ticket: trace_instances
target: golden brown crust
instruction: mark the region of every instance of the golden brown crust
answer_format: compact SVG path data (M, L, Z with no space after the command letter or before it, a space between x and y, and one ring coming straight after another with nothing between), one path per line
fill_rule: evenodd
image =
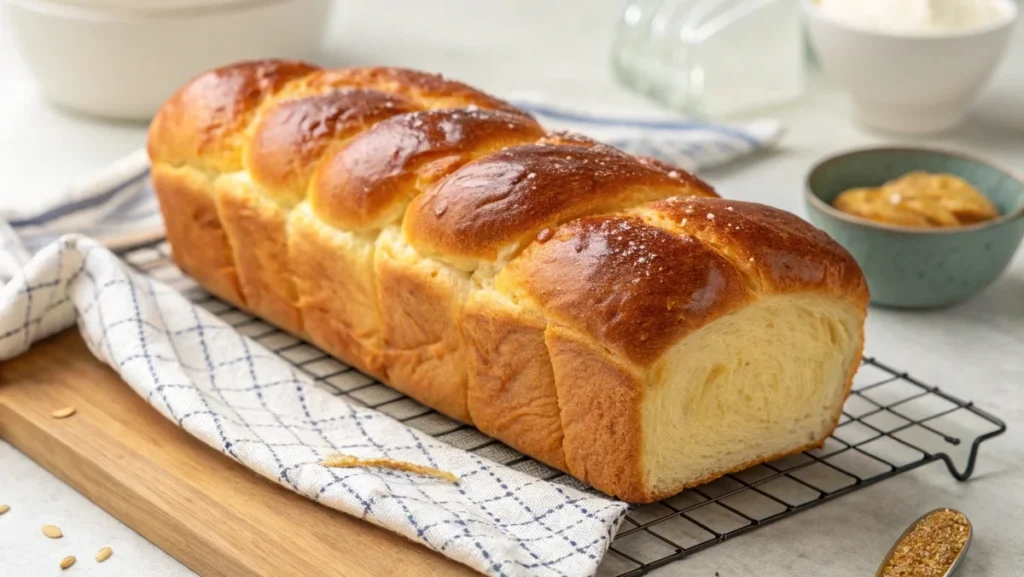
M423 252L446 260L467 259L496 260L503 251L520 246L544 229L576 217L615 210L674 195L712 194L691 183L639 162L636 158L606 146L582 146L562 144L541 144L510 147L463 166L433 188L413 200L407 212L403 227L412 244Z
M235 180L219 179L214 186L216 208L231 248L240 286L246 305L276 326L298 335L303 335L302 320L295 305L297 296L287 257L287 212L275 202L259 194L253 194L250 188Z
M390 384L404 393L462 422L472 423L467 404L467 352L459 327L459 314L461 310L461 297L456 279L445 275L434 276L428 271L411 267L383 256L377 260L376 266L384 345L383 355Z
M562 226L548 240L539 240L509 264L504 273L508 282L520 285L538 302L547 315L590 336L640 365L648 365L684 336L713 320L751 302L754 297L743 278L730 262L694 238L678 235L647 224L638 218L625 216L583 217Z
M630 502L642 502L648 496L643 484L641 421L643 384L638 377L586 344L580 343L574 331L551 325L546 332L546 343L550 354L560 407L564 438L563 445L568 470L574 476L609 494Z
M316 71L316 67L302 62L285 60L262 60L234 64L204 73L183 86L158 112L151 124L148 141L149 156L153 161L178 166L185 164L204 170L226 172L241 169L241 151L245 140L244 133L259 106L266 97L280 90L290 81Z
M311 96L277 102L264 111L256 124L247 149L246 166L254 181L263 188L263 192L288 205L294 205L305 198L307 184L322 156L332 144L337 145L382 120L397 115L418 110L420 106L403 97L372 90L345 88Z
M299 93L320 92L338 87L355 86L401 95L423 104L425 108L465 108L471 106L520 114L526 113L504 101L462 83L445 78L441 75L394 67L373 67L320 70L289 87L289 91Z
M545 319L525 316L518 311L478 303L467 308L462 317L461 327L468 344L469 377L467 403L473 424L484 433L507 441L510 446L560 470L569 471L562 448L563 432L554 376L544 336L546 327Z
M172 255L176 264L209 291L237 306L243 305L244 301L236 267L227 235L222 226L212 194L213 183L203 174L188 168L176 169L161 165L153 165L151 172L151 178L164 220L166 236L172 248Z
M679 167L658 158L639 155L635 157L637 161L672 178L683 180L695 189L702 190L697 196L717 196L713 188L701 179ZM585 147L602 147L606 149L614 149L605 144L584 135L567 131L552 131L540 140L537 144L546 144L565 145Z
M840 296L846 296L863 308L867 305L868 296L866 283L858 264L844 248L826 234L795 215L766 205L709 198L680 197L653 203L638 209L637 213L670 230L695 236L728 258L747 275L756 290L763 292L827 291Z
M303 327L309 338L326 351L360 370L387 381L382 349L382 342L372 250L354 250L351 245L336 237L336 232L305 212L296 209L289 217L289 233L287 241L287 261L296 284L297 308L303 321Z
M289 210L304 199L309 180L323 155L383 119L429 107L468 106L508 110L508 124L532 126L531 137L541 130L528 116L498 99L438 76L394 68L354 69L323 71L300 62L269 60L237 64L208 72L191 81L165 104L150 128L149 153L155 167L183 165L209 174L209 183L199 187L160 186L169 236L188 271L212 290L239 304L244 302L276 325L300 335L305 331L298 297L305 296L305 315L331 351L369 372L383 375L382 352L367 340L365 323L348 323L344 335L337 334L340 322L329 317L339 308L325 303L325 291L313 282L316 277L335 277L333 264L317 257L308 237L304 245L306 261L327 267L321 271L290 262L287 249ZM376 302L371 280L360 285L347 277L351 299L346 311L352 319L354 303ZM303 285L307 294L301 296L292 275L293 264L309 274ZM245 170L248 179L217 175ZM184 194L183 198L167 198L173 194Z
M350 229L380 228L399 219L408 201L428 186L472 159L508 146L534 141L543 135L543 129L528 116L496 111L455 109L426 111L396 117L376 125L324 160L317 173L309 199L317 216L333 226Z
M556 145L577 146L587 148L602 146L601 142L581 134L569 131L550 131L542 138L536 144L549 145Z

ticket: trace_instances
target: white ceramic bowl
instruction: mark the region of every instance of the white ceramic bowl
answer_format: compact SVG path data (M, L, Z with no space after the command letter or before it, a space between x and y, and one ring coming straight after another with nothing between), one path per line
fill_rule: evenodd
M907 35L871 30L840 22L822 13L812 0L803 0L812 44L823 70L850 93L857 118L868 127L887 132L910 133L931 133L952 129L963 120L968 106L1001 60L1018 14L1014 0L997 0L1005 17L995 25L975 30L915 35Z
M203 71L236 61L274 57L310 59L316 58L330 10L330 0L253 0L214 3L204 7L134 10L75 5L43 0L6 0L6 19L20 54L48 98L59 105L88 114L121 119L147 120L180 85Z
M136 12L158 12L170 10L190 9L248 3L259 2L259 0L47 0L56 3L87 8L102 8L120 10L128 10Z

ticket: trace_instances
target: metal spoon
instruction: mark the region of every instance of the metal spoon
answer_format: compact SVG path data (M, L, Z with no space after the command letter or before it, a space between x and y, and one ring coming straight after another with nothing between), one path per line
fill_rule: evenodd
M941 508L927 512L912 523L901 535L893 545L881 563L874 577L882 577L885 569L889 563L897 549L897 548L919 523L934 513L941 511L948 511L962 515L967 525L967 538L963 546L947 570L942 577L952 577L964 559L973 539L973 527L966 515L956 510L948 508Z

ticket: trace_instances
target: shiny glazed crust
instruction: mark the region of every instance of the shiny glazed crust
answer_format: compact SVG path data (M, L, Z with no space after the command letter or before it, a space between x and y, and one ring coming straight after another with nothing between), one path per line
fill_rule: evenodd
M234 65L198 76L170 99L151 124L148 148L169 239L178 265L212 292L304 338L409 395L611 495L639 503L659 498L645 482L642 464L641 402L653 366L672 346L709 323L771 294L811 292L826 294L866 311L867 287L855 261L829 237L793 215L769 207L719 199L709 186L682 170L573 135L547 132L526 113L463 84L415 71L387 68L324 70L299 62L259 61Z

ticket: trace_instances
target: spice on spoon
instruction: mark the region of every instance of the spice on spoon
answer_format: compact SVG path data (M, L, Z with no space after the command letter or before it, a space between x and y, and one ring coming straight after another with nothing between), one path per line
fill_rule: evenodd
M961 513L948 509L938 509L926 515L916 522L901 538L894 547L879 573L878 577L946 577L961 557L971 537L971 527L967 518Z

